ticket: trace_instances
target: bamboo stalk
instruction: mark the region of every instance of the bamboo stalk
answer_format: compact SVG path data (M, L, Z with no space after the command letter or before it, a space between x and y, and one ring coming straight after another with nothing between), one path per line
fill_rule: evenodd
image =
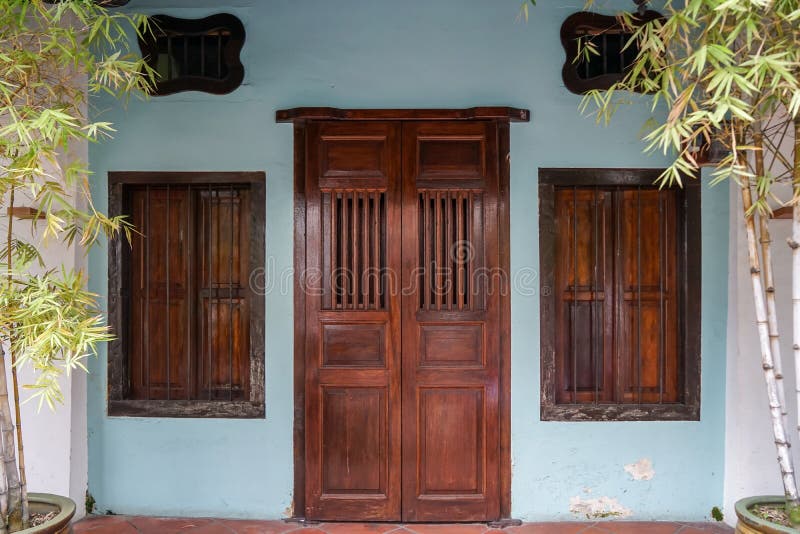
M757 329L759 337L763 370L766 384L773 430L773 435L787 503L792 507L800 505L792 460L781 413L781 407L778 399L777 384L771 348L764 292L762 284L755 225L751 211L752 205L752 195L749 182L743 177L741 187L741 191L748 249L748 253Z
M27 489L22 430L21 407L15 353L11 348L10 353L12 377L13 393L15 413L17 446L17 453L19 478L21 499L21 508L23 528L29 528L30 524L30 520Z
M12 532L23 529L22 495L15 457L14 424L12 419L8 393L5 352L0 351L0 441L8 493L8 503L7 512L3 518ZM9 216L7 232L7 281L10 292L13 282L12 268L13 264L12 260L13 218ZM10 193L9 207L14 208L15 192L12 186ZM8 351L13 362L13 340L10 335Z
M792 300L793 322L793 350L795 373L795 391L796 397L800 402L800 118L794 120L794 156L793 181L792 230L792 235L789 244L792 250ZM798 416L797 430L800 434L800 410Z
M779 340L779 335L773 265L771 250L772 241L769 229L769 215L759 213L758 217L759 223L759 239L761 246L762 259L764 268L764 278L769 336L777 385L778 399L780 403L784 428L788 429L788 411L786 399L782 357ZM765 176L763 133L759 122L754 123L755 168L757 177Z

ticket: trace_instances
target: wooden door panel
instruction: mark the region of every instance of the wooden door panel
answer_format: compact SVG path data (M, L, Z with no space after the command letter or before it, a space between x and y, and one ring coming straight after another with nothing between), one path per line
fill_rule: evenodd
M484 388L419 388L418 440L417 448L420 452L418 471L419 499L434 500L444 497L461 499L482 498L485 474L485 435Z
M322 436L323 494L327 496L360 494L383 500L388 498L387 456L388 438L387 432L388 398L386 388L332 387L325 386L323 390L319 409L323 411Z
M483 521L499 518L499 420L498 413L499 325L499 294L505 288L499 259L497 132L494 122L450 123L409 122L403 124L403 289L402 323L403 377L403 521Z
M306 474L305 517L322 520L396 520L400 520L400 321L397 279L391 277L391 267L400 264L399 159L399 125L390 123L321 123L313 123L307 128L306 195L307 208L306 261Z

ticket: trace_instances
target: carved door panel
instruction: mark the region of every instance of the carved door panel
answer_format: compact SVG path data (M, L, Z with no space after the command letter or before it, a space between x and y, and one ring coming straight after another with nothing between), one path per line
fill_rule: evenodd
M306 236L305 517L324 520L483 521L500 518L500 453L499 416L500 294L508 288L501 266L499 247L497 125L494 121L310 122L306 131Z
M399 158L399 123L314 123L308 128L307 192L306 353L306 517L333 520L400 520L400 303L390 269L400 263Z
M415 122L403 125L403 342L403 519L407 521L482 521L499 518L499 442L498 390L499 362L499 292L505 288L499 260L497 126L491 122L436 123Z

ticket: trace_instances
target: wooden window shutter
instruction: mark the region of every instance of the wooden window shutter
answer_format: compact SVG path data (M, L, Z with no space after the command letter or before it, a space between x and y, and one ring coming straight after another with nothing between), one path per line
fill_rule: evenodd
M555 268L555 326L556 402L561 404L602 403L633 404L659 404L680 402L680 329L678 279L677 191L640 187L628 188L576 187L555 188Z
M129 398L141 400L242 400L248 398L250 383L249 308L249 199L247 188L230 186L164 186L146 185L130 190L131 220L138 232L131 247L131 285L130 332L128 336L131 385Z

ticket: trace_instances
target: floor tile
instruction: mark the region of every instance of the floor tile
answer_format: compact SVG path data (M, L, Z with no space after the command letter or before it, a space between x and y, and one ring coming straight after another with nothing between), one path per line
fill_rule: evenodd
M219 519L165 518L114 516L94 516L76 523L74 527L75 534L216 534L728 534L734 531L723 524L702 523L636 522L566 522L530 523L504 529L492 529L484 524L412 524L378 523L326 523L310 525L280 521L266 521Z
M619 521L617 522L599 522L596 526L600 528L616 534L638 534L644 532L648 534L675 534L683 525L675 523L662 522L658 523L635 522L625 521Z
M401 526L396 524L382 523L324 523L316 527L329 534L384 534L398 530Z
M411 525L406 525L405 529L415 534L484 534L489 528L484 524L459 524L455 525L451 524L415 524Z
M515 534L578 534L592 526L591 522L552 522L550 523L530 523L515 527L510 527L505 531Z

